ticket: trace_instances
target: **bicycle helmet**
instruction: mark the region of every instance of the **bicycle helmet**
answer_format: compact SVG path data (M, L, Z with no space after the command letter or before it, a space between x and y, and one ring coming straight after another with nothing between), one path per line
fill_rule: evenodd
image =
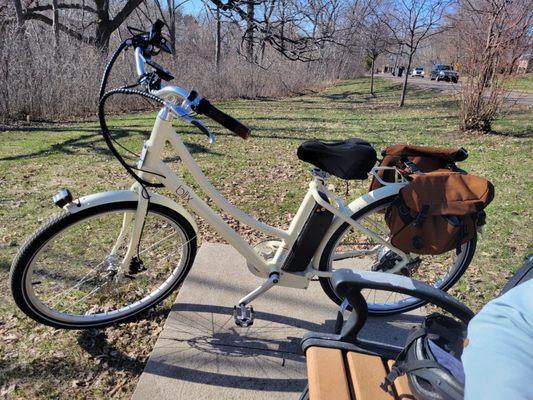
M393 381L399 376L406 373L411 391L417 400L459 400L464 398L464 373L460 359L462 353L464 340L466 336L466 327L461 323L450 317L435 313L427 317L420 328L416 329L407 339L407 344L397 358L390 372L381 386L385 391L390 391Z

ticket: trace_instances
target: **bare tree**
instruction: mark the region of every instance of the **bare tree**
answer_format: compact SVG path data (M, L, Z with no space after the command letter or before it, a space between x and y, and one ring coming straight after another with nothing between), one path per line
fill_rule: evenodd
M263 8L268 5L270 0L226 0L209 0L222 10L226 18L238 24L244 23L244 38L247 45L247 56L249 60L256 42L260 40L290 60L307 61L317 60L320 56L320 49L327 43L335 43L336 27L333 16L337 15L337 11L331 12L330 3L335 4L337 0L314 0L322 3L321 12L314 18L309 18L309 5L307 1L300 3L296 0L292 0L289 7L288 2L284 0L283 13L263 13L257 12L257 8ZM336 10L339 6L333 5Z
M461 60L462 70L465 78L462 87L462 100L460 110L460 126L462 130L469 130L490 131L492 123L502 108L504 99L508 92L506 82L510 74L514 72L515 60L518 54L522 54L530 52L533 46L531 28L533 20L533 3L528 0L465 0L461 3L459 11L455 17L455 29L460 36L464 45Z
M174 55L176 52L176 32L178 20L182 17L179 9L190 0L144 0L143 5L145 7L139 7L137 10L144 18L149 20L151 23L155 22L155 18L162 20L168 31L169 40L171 49ZM155 7L155 17L153 11L152 11Z
M246 24L247 24L244 38L246 43L246 48L248 60L253 61L254 57L254 41L255 19L255 0L246 0Z
M216 5L212 7L212 3L209 1L205 1L205 7L211 14L214 19L215 23L215 44L214 55L215 65L217 72L220 72L220 67L222 56L222 13L220 7Z
M221 14L220 9L217 5L215 13L216 27L216 29L215 42L216 40L215 47L215 63L217 71L217 73L220 69L221 55L221 43L222 39L221 28L222 17Z
M432 36L442 32L444 28L443 22L443 18L452 0L393 0L379 8L375 8L375 14L382 24L387 27L391 36L398 45L406 52L407 58L407 67L405 73L399 105L400 107L404 106L407 89L409 73L412 65L413 57L421 42Z
M110 9L110 0L92 0L93 5L89 5L83 0L78 3L64 2L59 2L59 0L51 0L49 4L42 4L36 1L29 1L24 9L21 0L12 0L16 13L17 22L19 29L23 29L25 22L31 20L38 21L53 28L57 38L60 31L80 41L92 44L101 49L106 50L108 46L110 37L113 32L117 30L126 19L139 5L144 0L127 0L123 6L113 15ZM71 18L67 19L63 22L59 22L59 12L77 12L90 15L91 17L87 25L81 26L76 23L77 18ZM86 29L94 25L93 34L88 36L85 33ZM52 17L48 16L50 11L52 12Z
M387 28L380 20L375 18L371 14L365 22L363 29L364 46L367 57L370 61L371 76L370 87L370 94L375 97L374 86L374 76L376 59L390 47L392 41Z

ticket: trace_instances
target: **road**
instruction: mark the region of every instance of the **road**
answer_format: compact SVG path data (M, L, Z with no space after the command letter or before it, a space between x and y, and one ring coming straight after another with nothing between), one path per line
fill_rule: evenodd
M417 78L409 77L409 85L413 85L419 87L437 90L455 95L458 95L461 87L461 82L454 84L450 82L440 81L433 81L428 78ZM533 107L533 94L516 91L511 91L507 97L506 102L513 104L518 104ZM387 73L385 74L376 74L375 76L399 83L403 83L403 78L398 78Z

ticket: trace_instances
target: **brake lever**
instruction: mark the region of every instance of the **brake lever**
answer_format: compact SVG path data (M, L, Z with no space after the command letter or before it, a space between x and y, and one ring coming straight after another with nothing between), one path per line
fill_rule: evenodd
M182 120L190 123L195 126L206 135L209 139L209 143L212 144L215 142L215 137L205 125L200 121L188 115L188 111L183 107L179 105L175 105L169 102L165 101L165 106L168 108L177 116Z
M209 139L209 144L213 144L215 141L215 137L204 124L200 121L189 117L191 119L190 122L192 124L202 131Z

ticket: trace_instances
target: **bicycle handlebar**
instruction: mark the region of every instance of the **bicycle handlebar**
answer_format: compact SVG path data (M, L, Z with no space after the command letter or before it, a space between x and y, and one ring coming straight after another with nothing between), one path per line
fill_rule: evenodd
M239 121L238 120L223 112L213 105L206 99L202 98L199 102L197 106L195 107L195 111L208 117L226 128L242 138L246 139L251 135L251 130Z
M201 97L194 91L189 92L179 87L167 86L157 90L150 90L151 93L157 96L163 95L163 98L172 94L176 94L184 99L184 103L182 105L208 117L242 138L246 139L251 135L251 130L236 119L225 113L213 105L206 99ZM145 65L148 64L157 70L159 76L165 80L173 79L172 75L164 76L167 71L157 64L151 61L151 56L157 54L149 50L155 47L170 53L167 43L161 32L164 25L163 21L157 20L152 26L149 33L139 31L133 28L129 28L131 32L136 31L141 33L134 35L129 44L131 46L135 48L134 54L137 73L143 84L143 80L150 74L146 74Z

